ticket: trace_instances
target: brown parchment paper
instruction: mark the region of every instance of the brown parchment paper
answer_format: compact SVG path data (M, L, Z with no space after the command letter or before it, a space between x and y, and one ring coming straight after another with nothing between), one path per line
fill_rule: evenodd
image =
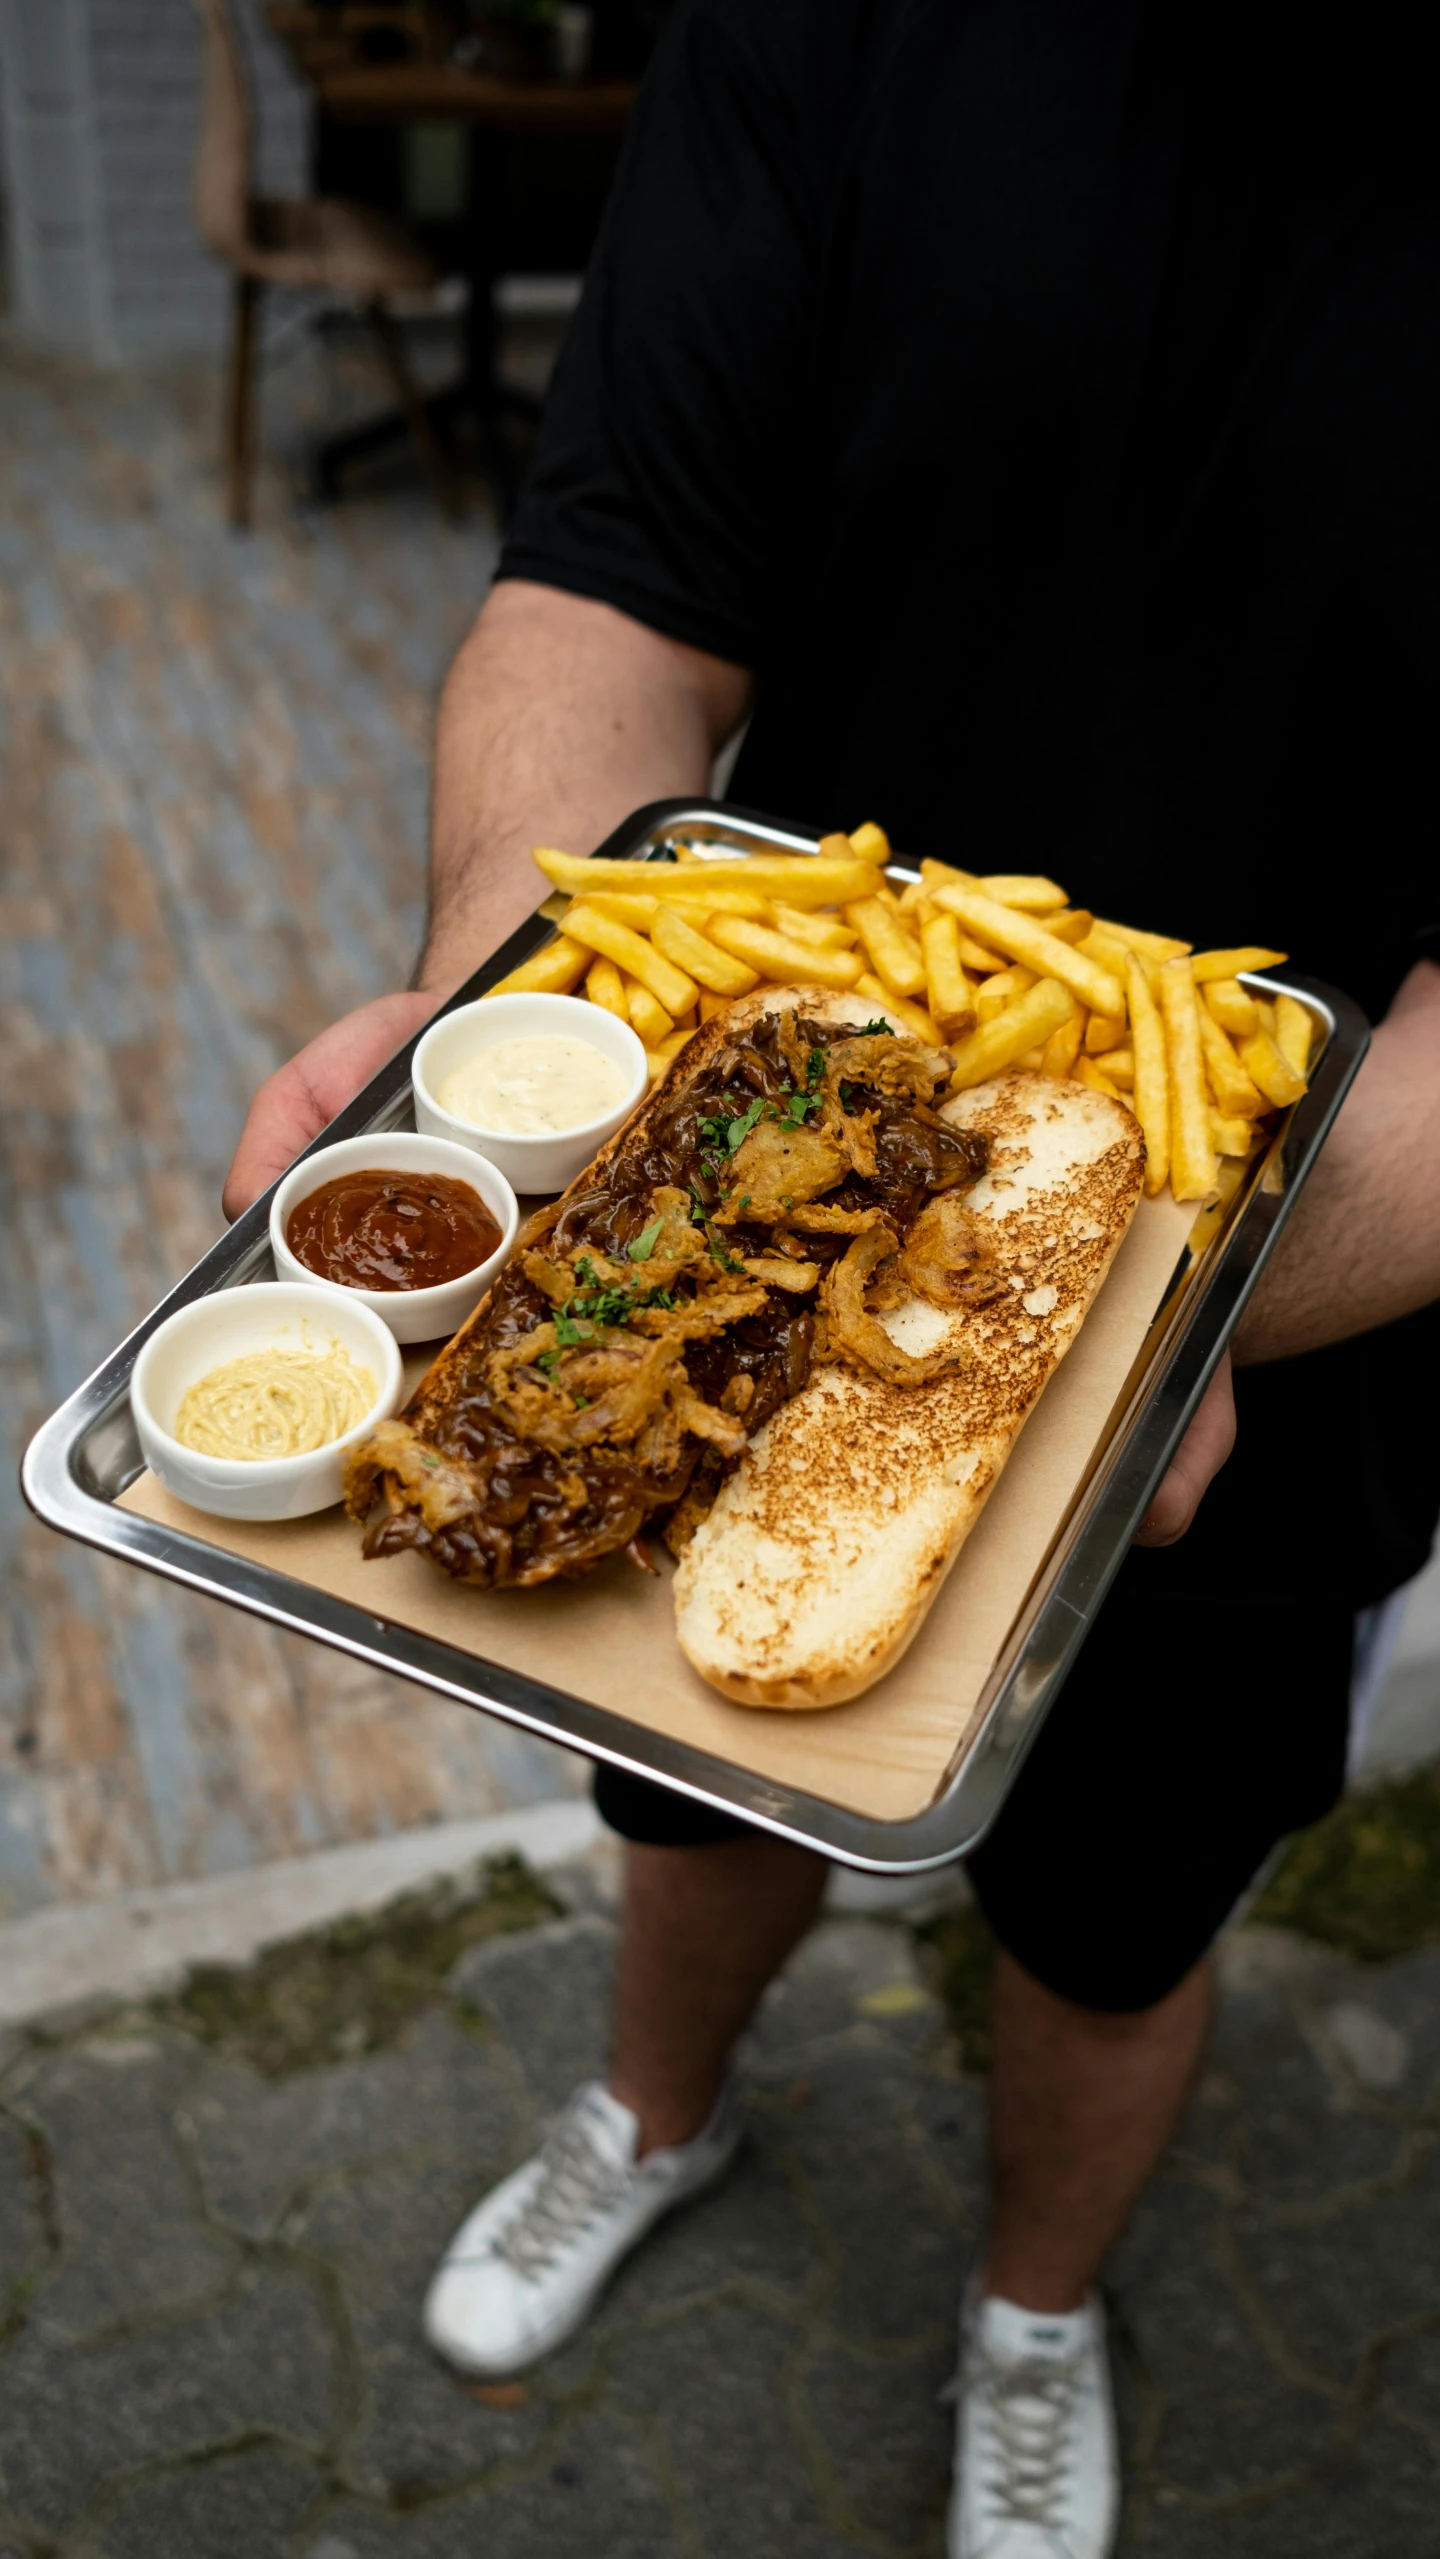
M146 1473L120 1499L125 1508L481 1658L524 1672L655 1732L676 1737L745 1769L882 1821L918 1814L936 1795L1007 1635L1077 1491L1162 1301L1197 1213L1167 1194L1142 1204L1081 1334L1035 1406L995 1490L908 1654L861 1699L817 1712L759 1711L731 1704L698 1679L676 1644L667 1576L647 1577L617 1556L578 1582L487 1594L456 1585L415 1554L366 1563L355 1526L336 1510L293 1523L249 1524L223 1521L187 1508ZM412 1383L428 1355L411 1363Z

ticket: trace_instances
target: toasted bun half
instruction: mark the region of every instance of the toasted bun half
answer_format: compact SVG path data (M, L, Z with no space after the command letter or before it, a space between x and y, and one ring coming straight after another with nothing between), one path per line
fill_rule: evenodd
M1014 1072L959 1096L944 1107L951 1122L985 1131L991 1165L966 1204L991 1226L1009 1287L1002 1301L955 1316L914 1298L881 1318L895 1340L919 1353L951 1326L964 1326L972 1348L966 1365L921 1385L900 1386L827 1365L756 1434L682 1558L674 1585L678 1641L698 1673L733 1701L770 1708L817 1709L860 1695L897 1661L915 1636L1047 1381L1072 1343L1131 1221L1142 1189L1143 1147L1137 1123L1123 1105L1073 1082ZM829 1019L870 1018L877 1008L836 996L822 1007Z

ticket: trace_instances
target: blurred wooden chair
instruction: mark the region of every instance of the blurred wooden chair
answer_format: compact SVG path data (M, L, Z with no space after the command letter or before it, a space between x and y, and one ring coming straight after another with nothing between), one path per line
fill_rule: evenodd
M331 198L264 199L251 193L252 118L245 70L228 0L194 0L205 40L202 104L194 178L195 215L204 241L233 270L233 318L226 401L228 513L234 527L249 525L255 448L255 373L259 308L265 287L326 291L353 298L363 311L412 433L423 454L442 507L454 520L461 512L458 488L405 354L401 330L385 298L396 293L433 290L441 279L432 258L403 224L367 206Z

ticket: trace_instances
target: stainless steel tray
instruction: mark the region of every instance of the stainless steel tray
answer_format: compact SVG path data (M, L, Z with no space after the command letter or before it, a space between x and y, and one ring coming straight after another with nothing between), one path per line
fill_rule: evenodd
M38 1516L59 1531L479 1709L666 1785L859 1868L895 1874L940 1865L974 1847L996 1814L1062 1682L1304 1182L1369 1043L1368 1025L1352 1000L1302 975L1249 980L1267 992L1289 991L1309 1007L1320 1032L1310 1090L1286 1116L1224 1216L1202 1214L1081 1489L995 1665L970 1730L932 1802L916 1817L882 1822L789 1788L497 1664L491 1664L116 1506L143 1466L127 1397L131 1368L142 1345L164 1316L204 1293L272 1276L267 1192L34 1436L22 1464L22 1489ZM724 850L815 852L818 840L722 802L674 800L641 808L599 850L608 858L656 859L674 837ZM410 1042L313 1143L397 1127L410 1119ZM551 927L538 912L455 995L455 1005L480 995L548 937ZM899 884L919 875L900 859L889 874Z

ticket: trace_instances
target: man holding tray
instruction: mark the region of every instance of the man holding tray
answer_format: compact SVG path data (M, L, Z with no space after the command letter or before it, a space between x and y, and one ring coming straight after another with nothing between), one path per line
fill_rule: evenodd
M1227 1373L1211 1389L1040 1741L970 1873L997 1936L991 2226L962 2310L960 2435L949 2549L971 2559L1097 2559L1114 2544L1119 2484L1096 2281L1187 2096L1211 2013L1210 1943L1279 1839L1325 1812L1342 1786L1357 1623L1423 1565L1440 1503L1434 1388L1440 1267L1440 980L1437 905L1414 814L1434 797L1429 742L1439 664L1440 245L1402 102L1426 89L1307 25L1292 48L1275 16L995 0L693 0L673 16L647 83L501 576L446 686L437 747L432 922L417 992L385 996L316 1040L257 1097L226 1193L232 1213L252 1197L535 905L534 841L586 850L644 801L705 792L713 757L749 713L736 799L807 824L882 818L900 846L994 868L1055 869L1104 911L1223 945L1243 923L1359 997L1377 1026L1373 1049L1237 1344L1238 1454ZM727 2058L759 1995L816 1914L823 1861L642 1783L601 1773L600 1809L630 1843L609 2083L581 2090L542 2154L471 2216L432 2288L427 2326L440 2351L480 2375L519 2369L575 2330L618 2261L659 2215L724 2172L738 2136Z

